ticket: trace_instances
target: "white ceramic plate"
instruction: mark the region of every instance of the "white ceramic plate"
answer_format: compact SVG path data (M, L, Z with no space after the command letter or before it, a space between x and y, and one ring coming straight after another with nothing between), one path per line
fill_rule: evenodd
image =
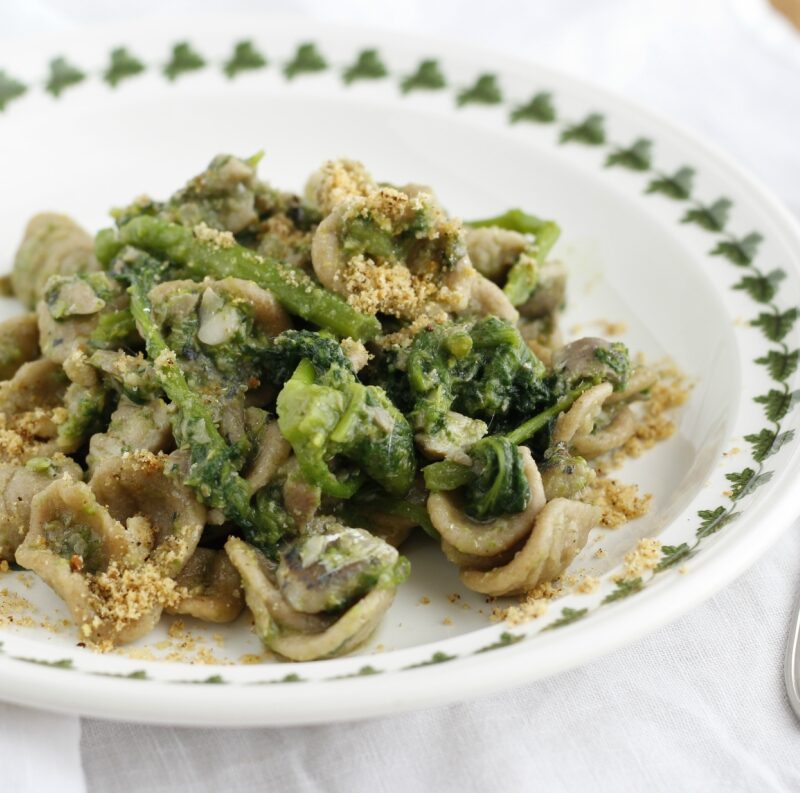
M516 205L559 221L564 232L557 252L571 269L570 310L564 326L606 318L627 324L626 343L654 358L669 354L697 383L674 437L620 473L655 495L650 515L604 537L605 559L594 559L595 538L574 564L604 578L599 591L557 600L544 618L515 628L489 622L487 603L460 588L455 572L430 543L415 540L407 550L414 570L376 637L356 656L306 664L234 663L260 650L246 618L223 630L189 626L191 636L167 636L167 619L156 634L118 654L97 655L79 647L60 602L42 583L25 574L9 573L0 581L0 697L19 703L108 717L199 725L289 724L363 717L462 699L528 681L586 662L671 620L741 573L781 533L795 513L797 462L800 235L789 215L753 180L706 145L628 103L546 69L440 43L273 18L185 21L166 34L163 24L100 30L4 48L0 70L0 260L9 264L27 217L42 209L64 210L92 230L107 224L107 209L144 192L163 197L221 150L246 155L263 148L262 175L277 185L299 189L308 173L326 158L343 155L362 159L380 179L431 183L451 212L481 217ZM670 548L657 572L621 592L610 580L625 551L643 536L657 536ZM11 623L13 592L30 602Z

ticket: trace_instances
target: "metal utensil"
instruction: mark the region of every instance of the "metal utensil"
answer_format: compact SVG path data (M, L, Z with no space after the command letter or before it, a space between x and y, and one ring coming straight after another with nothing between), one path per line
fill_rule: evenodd
M784 668L785 684L790 704L796 714L800 719L800 600L799 598L793 614L785 657Z

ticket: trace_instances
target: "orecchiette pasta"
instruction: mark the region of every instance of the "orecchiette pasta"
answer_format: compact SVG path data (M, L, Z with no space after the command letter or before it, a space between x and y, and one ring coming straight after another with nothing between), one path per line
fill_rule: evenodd
M232 623L247 606L261 641L276 657L304 662L353 651L373 634L410 569L397 546L435 540L467 588L489 596L519 595L562 575L599 519L600 457L656 435L644 419L665 403L662 371L634 364L625 345L590 336L564 344L559 322L566 295L566 266L548 256L560 232L556 224L517 209L483 220L461 221L424 183L379 182L359 161L329 160L309 178L303 196L277 189L256 175L260 153L245 159L224 153L163 201L144 197L112 211L113 225L92 238L67 216L44 212L30 220L14 262L10 285L29 313L0 322L0 572L14 561L39 575L64 601L78 626L80 641L104 650L146 635L165 613L212 623Z

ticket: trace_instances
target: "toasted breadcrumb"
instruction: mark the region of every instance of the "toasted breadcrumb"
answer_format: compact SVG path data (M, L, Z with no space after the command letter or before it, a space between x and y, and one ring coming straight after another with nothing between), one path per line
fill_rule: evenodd
M9 588L1 588L0 593L0 626L30 629L43 629L52 633L61 633L65 627L71 626L70 621L60 621L54 622L47 617L39 617L39 609L31 601ZM18 574L18 580L22 581L22 576Z
M266 660L267 656L253 653L250 653L239 656L238 663L251 665L260 663Z
M574 588L574 591L580 594L590 594L596 591L599 587L600 583L600 579L596 577L584 574L576 584Z
M84 623L80 628L87 638L103 625L110 627L114 633L119 633L159 607L175 607L186 594L177 585L174 579L164 576L155 565L147 563L137 568L125 568L113 560L105 571L87 576L91 597L91 608L95 615L90 624ZM113 645L110 641L104 640L99 643L99 649L106 651Z
M347 302L357 310L366 314L384 313L406 319L411 319L418 315L424 305L435 298L439 290L431 275L415 275L403 264L379 264L361 254L351 258L335 277L341 282L347 295Z
M645 573L653 570L661 560L661 550L662 544L657 538L641 538L636 546L623 557L623 570L615 576L615 580L629 580L641 577Z
M539 618L545 615L549 606L549 601L544 598L529 598L519 605L510 607L504 610L495 608L492 612L492 619L498 621L504 621L513 626L523 624Z
M9 572L10 569L9 564L7 560L3 559L4 560L0 560L0 573L5 573Z
M308 197L319 209L324 214L330 213L335 206L348 197L355 196L367 197L377 187L363 164L357 161L346 159L340 159L325 162L309 183L308 192Z
M492 610L491 615L492 621L504 621L511 625L520 625L543 616L547 611L550 602L569 593L584 594L591 594L599 588L601 580L582 571L578 574L566 576L563 578L537 585L534 589L525 594L518 604L504 608L495 606Z
M659 442L668 438L674 434L676 427L675 423L668 415L671 411L685 403L688 398L691 386L687 382L685 377L675 366L662 366L659 370L659 378L651 389L649 399L642 403L645 413L637 423L634 434L623 447L622 451L626 456L636 458Z
M223 231L209 227L204 221L193 228L193 233L196 239L203 242L211 243L220 248L230 248L237 244L233 234L229 231Z
M595 505L602 510L600 525L609 528L616 528L630 521L643 516L648 512L652 501L652 494L638 495L638 486L634 484L624 484L613 478L597 477L582 498L584 502Z

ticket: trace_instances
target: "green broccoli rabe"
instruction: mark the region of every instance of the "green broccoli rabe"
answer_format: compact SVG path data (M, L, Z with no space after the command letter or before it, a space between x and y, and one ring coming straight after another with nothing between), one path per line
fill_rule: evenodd
M89 346L94 349L111 350L129 346L137 340L138 336L132 314L128 308L112 311L113 312L99 314L96 327L91 331L89 338Z
M474 468L477 473L469 488L465 490L465 507L467 514L478 520L485 520L504 513L511 514L519 512L525 509L530 498L530 490L524 468L524 462L517 446L505 438L495 436L479 440L470 450Z
M580 395L595 383L584 382L562 397L556 402L502 436L491 436L481 439L468 450L473 464L466 466L448 459L428 465L422 471L426 487L432 491L453 490L464 487L466 513L478 519L490 519L499 515L522 511L530 495L518 446L533 438L538 432L549 425L558 415L569 408Z
M545 366L533 353L515 327L504 321L491 316L476 322L446 324L418 333L411 347L406 367L409 384L415 397L412 419L416 430L433 434L445 427L447 411L452 410L486 421L496 432L515 425L523 416L529 416L551 400L551 389L547 379Z
M295 522L283 506L281 489L280 485L274 484L263 488L255 495L255 511L258 519L255 525L245 528L243 534L248 543L262 550L276 548L281 540L296 533Z
M310 362L317 377L327 375L329 381L335 377L340 377L343 382L352 380L355 374L349 360L336 340L322 333L303 330L287 330L269 340L259 352L259 360L266 379L270 382L280 386L290 379L301 361L306 360Z
M212 277L218 279L234 277L250 280L263 288L271 290L287 311L340 336L365 340L373 338L381 332L380 322L374 317L359 313L339 296L323 288L300 269L280 261L264 257L238 244L230 244L225 247L197 238L192 229L153 217L141 216L129 221L116 232L105 230L98 234L95 248L98 259L107 266L123 245L132 245L158 257L163 257L182 267L194 278Z
M72 382L65 393L65 407L68 412L67 420L58 426L57 442L60 449L68 453L76 451L96 432L101 431L108 401L108 394L103 384L99 382L92 385L84 385Z
M513 514L525 509L530 498L530 490L524 468L524 462L516 444L501 436L490 436L479 441L470 448L469 453L473 462L469 467L448 461L431 464L423 469L425 484L431 491L452 490L463 487L464 506L466 514L477 520L489 520L503 514Z
M513 306L517 307L522 305L531 297L539 283L539 264L537 258L529 252L523 252L509 270L506 276L506 281L503 287L503 291Z
M191 386L208 397L210 402L223 403L244 391L253 378L257 379L261 368L260 352L268 343L270 337L254 323L253 307L245 300L225 290L224 285L213 286L191 283L170 284L167 292L153 296L153 317L161 329L168 347L176 352L181 366Z
M292 446L303 474L310 483L318 486L328 495L340 498L349 498L359 489L365 474L376 481L391 494L402 495L411 487L416 470L412 431L405 418L379 387L362 385L352 374L348 379L336 365L319 377L311 361L304 359L278 395L277 404L278 424L283 435ZM330 468L335 457L348 460L354 467L336 472Z
M282 526L263 505L261 510L251 505L251 491L247 481L240 476L236 467L241 463L241 449L226 443L201 396L191 388L177 362L175 354L167 345L154 317L148 295L151 289L168 270L168 265L141 252L134 252L116 262L115 274L130 283L131 311L145 341L148 356L153 363L156 376L164 392L176 408L172 429L178 446L189 451L188 469L182 481L193 489L200 501L211 507L218 508L247 535L259 539L265 552L274 555Z
M474 228L487 227L495 227L517 232L532 238L531 248L522 253L508 271L503 289L513 306L520 306L531 297L539 283L539 269L560 235L560 227L553 221L547 221L526 213L520 209L512 209L499 216L467 222L466 225Z

